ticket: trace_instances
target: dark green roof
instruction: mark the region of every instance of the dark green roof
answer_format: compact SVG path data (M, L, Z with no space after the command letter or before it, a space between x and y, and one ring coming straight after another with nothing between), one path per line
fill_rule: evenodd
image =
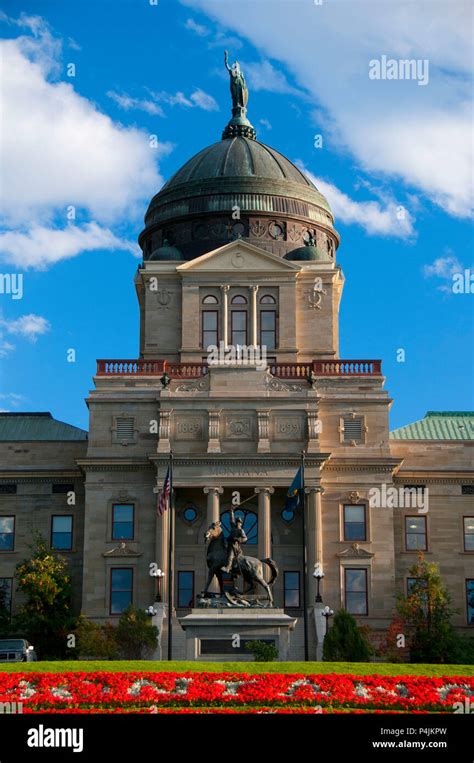
M305 245L306 246L299 247L291 251L284 255L284 259L291 261L306 261L329 262L333 261L329 254L317 247Z
M87 432L79 428L54 419L50 412L16 413L9 412L0 414L0 441L86 441L88 436Z
M390 433L390 439L401 440L474 440L474 412L470 411L428 411L423 419L417 421L394 430Z
M180 250L175 247L168 244L164 244L164 245L153 251L148 260L155 261L183 261L184 258Z

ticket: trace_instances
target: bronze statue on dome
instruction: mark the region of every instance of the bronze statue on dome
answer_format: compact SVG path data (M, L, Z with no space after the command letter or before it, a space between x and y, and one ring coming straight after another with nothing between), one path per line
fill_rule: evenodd
M246 109L248 101L248 89L246 84L244 75L237 60L234 63L230 68L228 61L228 52L226 49L225 54L225 65L230 75L230 86L233 105L233 109Z

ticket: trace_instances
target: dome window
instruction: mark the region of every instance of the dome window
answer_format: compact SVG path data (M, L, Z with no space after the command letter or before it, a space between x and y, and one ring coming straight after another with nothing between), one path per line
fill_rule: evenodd
M232 304L247 304L247 299L243 296L241 295L237 295L233 297L231 301Z
M207 296L203 298L202 303L205 304L218 304L218 299L213 295L207 295Z
M284 234L284 229L282 224L274 222L271 222L269 228L269 232L273 239L282 239Z
M260 300L260 304L276 304L276 301L274 297L270 295L263 295Z

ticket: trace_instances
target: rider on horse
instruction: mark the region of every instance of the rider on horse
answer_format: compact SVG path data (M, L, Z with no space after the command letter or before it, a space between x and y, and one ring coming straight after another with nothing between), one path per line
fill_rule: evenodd
M239 558L242 554L241 545L247 542L248 539L243 529L243 520L239 517L235 518L233 509L231 507L230 511L231 531L227 543L227 560L225 565L221 569L223 572L230 573L235 562L238 565Z

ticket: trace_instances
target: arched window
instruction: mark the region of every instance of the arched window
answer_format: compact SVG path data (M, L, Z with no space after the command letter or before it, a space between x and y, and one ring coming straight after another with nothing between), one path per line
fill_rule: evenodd
M235 518L242 518L244 531L248 539L247 544L244 545L254 545L258 544L258 515L253 511L242 509L238 509L234 512ZM229 537L231 529L230 516L230 512L226 511L221 514L220 518L226 538Z
M274 297L270 295L263 295L260 300L260 304L276 304L276 301Z
M247 304L247 300L244 296L240 295L237 295L233 297L231 301L231 304Z
M207 296L203 298L202 302L204 303L202 304L218 304L218 300L215 296L211 295L207 295Z

